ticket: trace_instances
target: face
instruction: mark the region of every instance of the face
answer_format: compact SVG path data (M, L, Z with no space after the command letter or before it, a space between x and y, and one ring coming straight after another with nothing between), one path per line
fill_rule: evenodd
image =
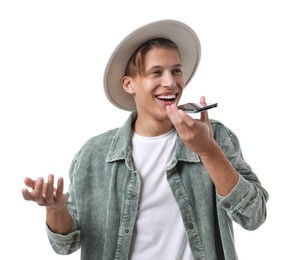
M173 103L178 104L178 102L181 97L184 86L184 81L183 70L178 51L174 49L165 49L155 47L146 53L144 60L144 71L143 75L138 75L134 77L124 77L123 84L124 89L134 97L138 113L138 117L144 118L144 120L169 120L165 110L165 107Z

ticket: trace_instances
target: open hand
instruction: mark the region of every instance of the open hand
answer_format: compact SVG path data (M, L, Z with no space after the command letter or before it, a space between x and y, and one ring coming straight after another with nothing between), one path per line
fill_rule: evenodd
M22 189L22 193L25 200L32 201L36 202L38 205L43 206L55 208L61 208L65 207L67 201L68 195L63 193L63 187L64 185L63 178L58 178L57 184L57 188L54 187L54 175L50 174L48 177L48 181L47 184L41 176L37 180L33 180L27 177L24 180L24 182L28 188L27 188ZM27 189L31 187L32 191L30 191Z

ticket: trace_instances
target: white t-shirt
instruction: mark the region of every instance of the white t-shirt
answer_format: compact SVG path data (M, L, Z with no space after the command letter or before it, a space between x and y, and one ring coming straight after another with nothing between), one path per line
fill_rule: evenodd
M180 212L166 179L166 169L171 164L174 154L176 137L176 133L173 128L171 131L163 135L154 137L146 137L140 136L134 133L132 143L133 150L132 152L134 163L141 176L141 194L135 231L135 238L133 241L130 260L137 260L169 259L174 260L189 260L193 259L183 224Z

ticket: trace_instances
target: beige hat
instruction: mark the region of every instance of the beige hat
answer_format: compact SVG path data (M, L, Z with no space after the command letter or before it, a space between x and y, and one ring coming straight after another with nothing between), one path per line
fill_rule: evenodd
M155 38L166 38L173 41L178 46L183 66L185 81L185 85L188 84L196 71L200 60L201 53L200 42L197 35L190 27L183 23L175 20L161 20L143 26L134 31L130 34L116 47L109 60L104 73L104 87L106 95L112 104L124 110L131 111L135 110L136 108L133 96L124 91L121 84L121 80L125 73L125 70L128 62L135 50L144 43Z

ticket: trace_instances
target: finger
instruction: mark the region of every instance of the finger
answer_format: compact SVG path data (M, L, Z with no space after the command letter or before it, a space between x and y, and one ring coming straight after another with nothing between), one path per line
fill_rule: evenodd
M190 128L194 123L194 119L189 116L183 111L177 108L177 106L173 105L166 107L166 109L168 116L177 130L179 129L184 130L182 129L187 128L186 130L189 130L189 126Z
M48 181L46 185L45 186L45 200L48 201L52 200L53 196L54 188L54 175L52 174L51 173L48 177Z
M202 106L206 106L207 105L205 96L202 96L200 99L200 103Z
M23 188L22 191L23 198L26 200L34 201L35 199L31 194L31 193L27 188ZM33 190L35 186L36 181L35 181L30 178L26 177L25 179L24 177L24 181L25 185Z
M209 117L208 112L206 109L204 112L203 110L200 114L200 120L203 122L208 123L209 121Z
M23 198L28 201L33 201L34 199L31 195L31 194L27 188L23 188L22 191Z
M178 110L178 113L181 117L183 121L187 126L191 128L195 126L193 125L197 122L185 112L181 110Z
M57 199L61 198L61 197L63 194L64 185L64 181L62 177L61 177L59 178L58 179L56 192L55 194Z
M31 194L35 199L37 202L43 200L43 191L44 179L41 177L39 177L36 182L35 185L34 189L31 193Z
M176 117L175 114L177 111L178 110L175 105L171 105L166 107L166 112L172 123L175 124L177 122L179 122L179 118Z
M43 178L41 177L36 180L38 181L35 181L27 177L24 180L25 185L31 188L32 189L31 193L27 188L22 189L22 193L23 197L25 200L38 201L40 200L42 196Z
M209 122L209 120L208 111L206 110L204 111L202 111L201 114L201 121L205 122ZM202 96L200 99L200 104L201 106L205 106L207 105L205 96Z
M24 182L26 186L31 188L34 189L36 181L35 181L30 178L26 177L24 180Z
M184 123L184 117L188 115L183 111L179 109L178 108L176 105L172 104L172 105L166 107L166 111L168 116L174 125L178 125L182 123Z

